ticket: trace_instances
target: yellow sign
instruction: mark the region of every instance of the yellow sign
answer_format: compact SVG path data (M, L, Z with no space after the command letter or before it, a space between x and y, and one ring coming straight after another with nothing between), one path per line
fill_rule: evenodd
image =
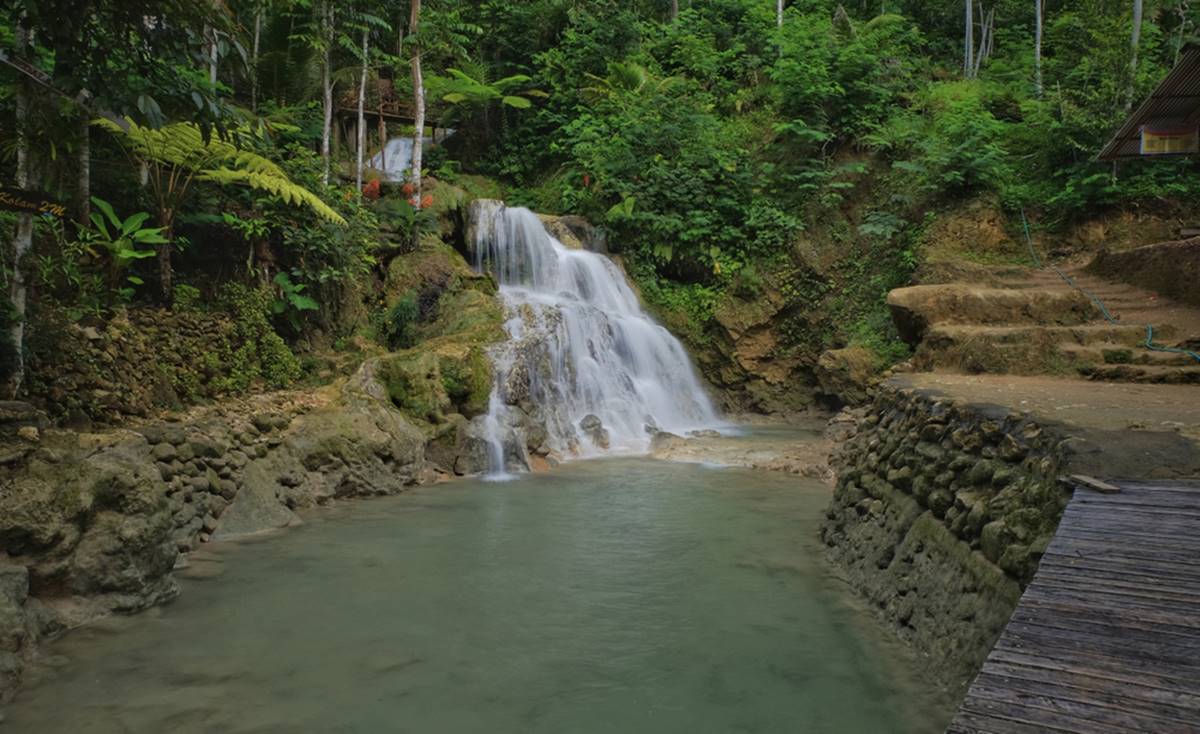
M0 209L35 214L42 214L60 217L66 216L68 210L65 206L54 201L47 195L39 192L29 191L11 187L0 187Z
M1168 155L1179 155L1200 153L1200 127L1184 125L1146 125L1142 127L1141 148L1141 155L1147 156Z

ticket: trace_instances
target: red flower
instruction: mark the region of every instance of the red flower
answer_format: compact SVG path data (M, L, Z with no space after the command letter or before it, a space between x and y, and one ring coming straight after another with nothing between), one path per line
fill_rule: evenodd
M376 200L380 198L381 194L381 185L379 180L371 180L363 188L363 197L370 200Z
M409 182L404 184L401 188L402 193L407 196L411 196L415 191L415 187L413 183Z
M590 187L591 180L590 175L585 173L583 176L583 184L585 188Z
M420 208L425 209L430 207L433 203L433 197L429 194L425 194L422 198L420 204Z

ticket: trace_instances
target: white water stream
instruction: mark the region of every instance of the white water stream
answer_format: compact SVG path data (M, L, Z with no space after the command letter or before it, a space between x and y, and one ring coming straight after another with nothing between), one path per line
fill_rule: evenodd
M506 309L508 341L493 351L497 377L485 426L490 447L490 470L499 475L527 463L521 434L532 426L545 426L544 449L564 457L648 452L653 432L661 430L679 433L716 426L721 423L680 342L642 310L637 298L617 266L606 257L592 252L569 249L549 234L535 213L494 201L476 201L472 209L476 269L495 274Z

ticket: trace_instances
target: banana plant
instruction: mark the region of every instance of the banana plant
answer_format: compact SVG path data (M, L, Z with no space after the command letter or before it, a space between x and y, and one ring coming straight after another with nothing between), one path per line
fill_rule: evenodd
M91 201L98 211L90 215L91 227L82 231L80 237L92 255L97 256L97 248L104 251L108 257L108 273L109 285L123 301L130 301L137 287L145 282L135 274L122 276L134 261L154 257L157 251L152 247L168 242L161 227L143 227L151 215L146 212L138 212L124 219L120 218L108 202L96 197L91 197ZM151 249L141 249L146 245Z

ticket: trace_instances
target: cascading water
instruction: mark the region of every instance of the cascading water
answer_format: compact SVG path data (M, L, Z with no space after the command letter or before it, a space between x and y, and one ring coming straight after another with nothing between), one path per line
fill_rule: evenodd
M411 173L414 144L413 136L389 138L381 150L367 161L367 166L380 172L384 181L392 182L404 182ZM439 128L433 136L424 136L422 146L427 149L441 142L454 133L455 129Z
M592 252L569 249L548 233L539 218L527 209L506 207L499 201L475 201L472 206L476 269L495 274L506 309L508 340L492 352L496 376L489 413L484 419L491 473L501 475L528 462L526 448L545 455L588 456L606 452L639 453L647 451L654 431L684 432L716 426L720 421L680 342L644 312L620 270L608 258Z

